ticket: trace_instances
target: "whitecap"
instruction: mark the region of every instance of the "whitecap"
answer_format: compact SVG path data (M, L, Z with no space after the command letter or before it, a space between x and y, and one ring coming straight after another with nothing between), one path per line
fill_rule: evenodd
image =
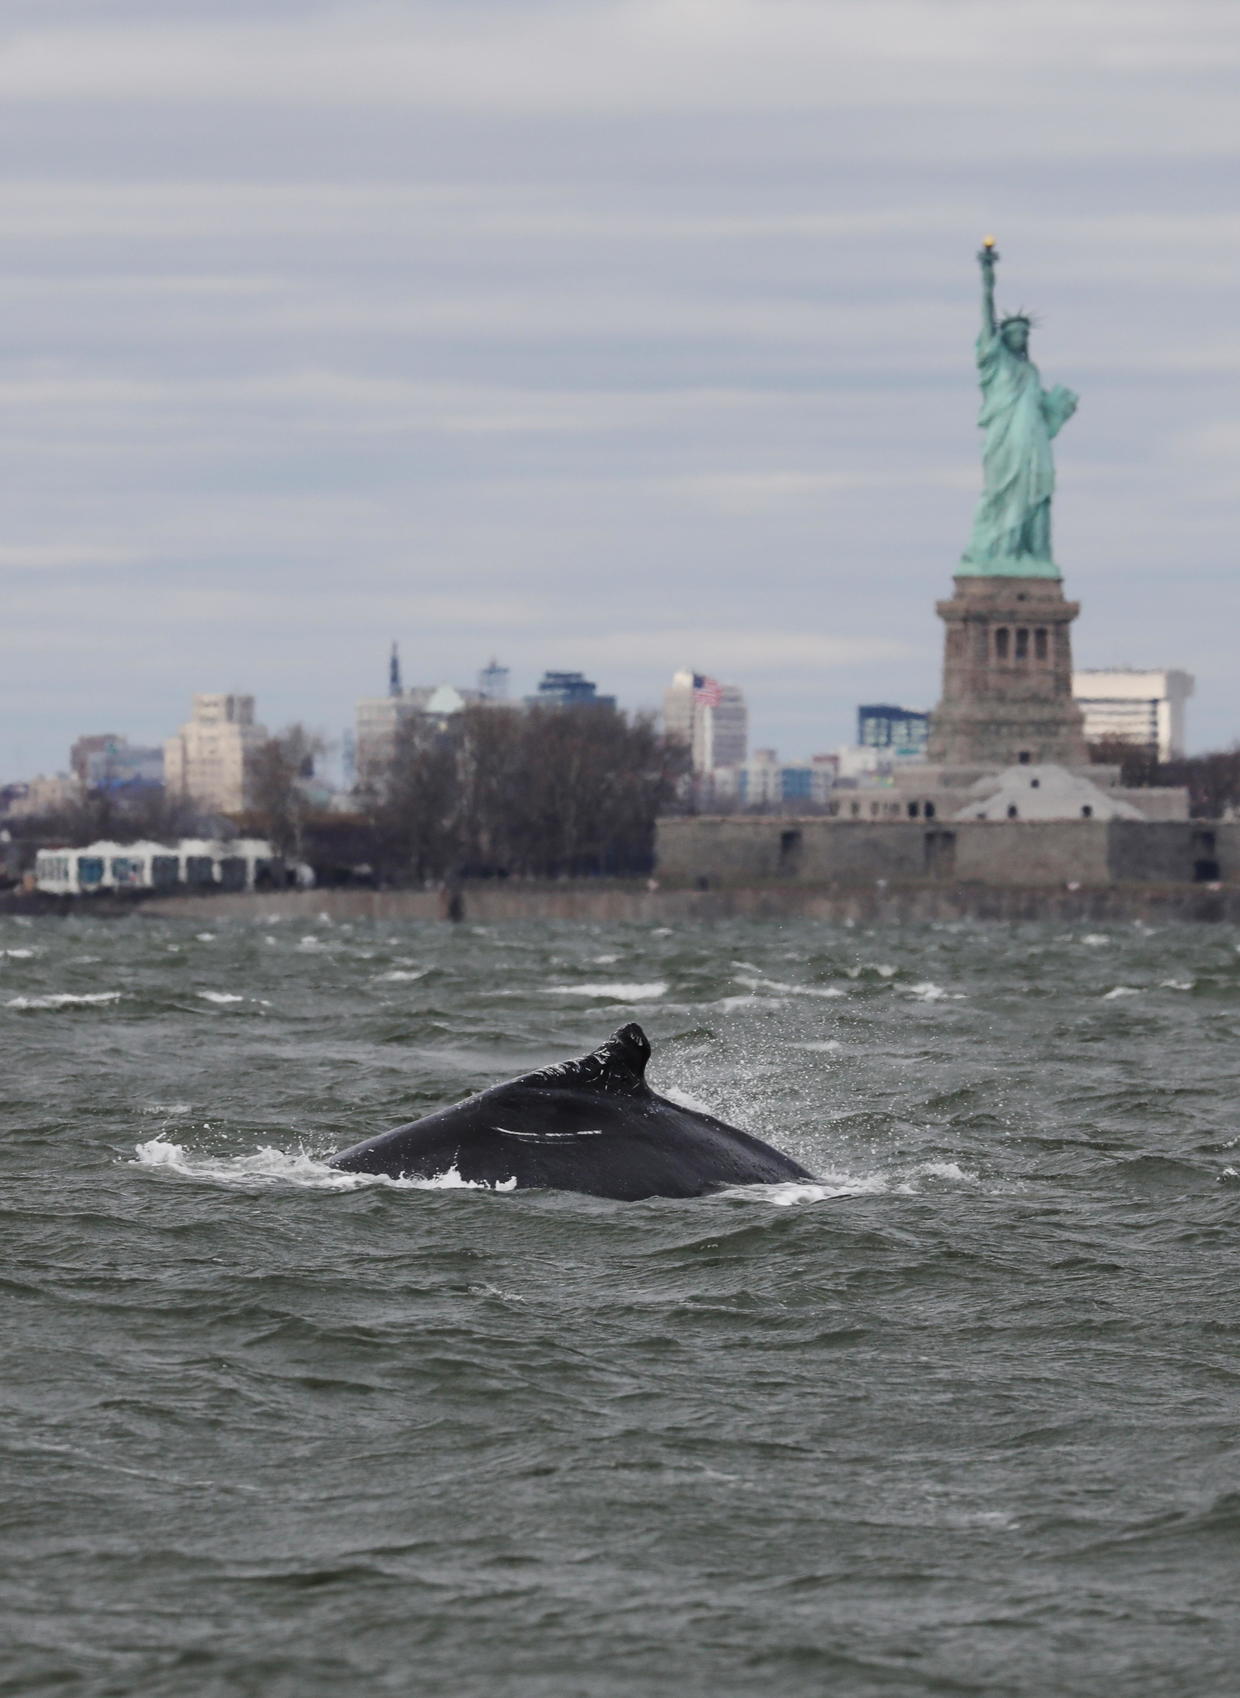
M756 994L760 990L772 990L781 993L814 997L825 999L838 999L844 997L847 993L839 987L833 986L822 987L793 984L766 978L749 978L738 974L736 982L746 986Z
M31 959L37 952L31 948L9 948L0 950L0 956L12 959Z
M208 942L215 941L216 934L206 931L195 934L196 941Z
M908 994L921 1000L929 1002L945 1000L965 1000L964 993L953 993L948 991L943 987L931 981L925 981L908 986Z
M592 958L592 964L604 966L610 966L614 965L619 961L620 957L614 954L604 954Z
M1101 934L1085 934L1079 940L1082 945L1089 946L1105 946L1110 944L1112 940L1109 935Z
M1142 995L1141 988L1119 985L1102 994L1102 1000L1113 1000L1128 997Z
M424 967L417 969L392 969L376 975L376 982L415 982L426 976L430 969Z
M345 1191L376 1185L415 1190L476 1190L506 1192L516 1190L516 1177L491 1185L465 1180L454 1166L430 1179L393 1179L384 1175L344 1172L304 1152L287 1152L268 1145L250 1155L229 1157L198 1155L159 1135L135 1146L135 1165L173 1172L180 1176L228 1186L289 1185L316 1190Z
M841 1051L844 1046L839 1040L827 1039L828 1040L793 1041L789 1047L811 1052L829 1053Z
M788 999L784 997L766 996L759 998L755 993L729 996L720 999L715 1003L704 1006L713 1006L728 1012L743 1008L760 1008L764 1010L775 1010L786 1006Z
M622 1002L643 1002L658 999L665 995L668 989L667 981L645 982L594 982L575 985L555 985L544 987L546 994L587 997Z
M245 997L237 993L231 993L208 990L203 990L196 993L199 998L217 1004L231 1004L245 1001Z
M37 996L18 996L8 1000L5 1006L19 1010L52 1009L70 1006L106 1004L121 999L124 993L116 991L93 993L60 993Z
M1160 981L1160 988L1169 988L1177 991L1188 992L1194 989L1194 981L1183 981L1172 979Z
M978 1175L960 1167L958 1163L951 1161L930 1161L921 1164L913 1170L913 1174L961 1183L981 1183Z
M889 1182L884 1176L876 1175L855 1176L841 1172L829 1172L815 1179L788 1181L754 1185L729 1187L716 1194L723 1197L740 1198L777 1207L786 1207L856 1196L881 1194L889 1190Z

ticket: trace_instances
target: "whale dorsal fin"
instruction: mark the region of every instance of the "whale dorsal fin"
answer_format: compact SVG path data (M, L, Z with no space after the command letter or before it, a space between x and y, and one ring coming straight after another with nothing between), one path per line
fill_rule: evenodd
M650 1043L641 1027L634 1022L619 1029L599 1048L582 1058L556 1064L527 1076L520 1082L532 1084L567 1084L592 1085L609 1094L630 1094L645 1088L644 1072L651 1053Z

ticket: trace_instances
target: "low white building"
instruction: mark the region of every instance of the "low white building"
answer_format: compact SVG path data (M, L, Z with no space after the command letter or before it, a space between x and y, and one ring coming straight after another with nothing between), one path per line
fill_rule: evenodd
M1073 673L1072 694L1084 713L1086 740L1092 742L1115 740L1148 748L1164 761L1185 754L1185 703L1194 693L1195 679L1184 670L1120 668L1108 670L1082 670Z
M128 890L211 890L252 891L268 883L285 882L285 868L265 839L239 838L230 840L183 839L171 845L150 841L123 844L104 839L81 847L51 846L37 852L35 875L37 888L50 894L77 895ZM294 870L297 884L314 884L311 870L299 865Z

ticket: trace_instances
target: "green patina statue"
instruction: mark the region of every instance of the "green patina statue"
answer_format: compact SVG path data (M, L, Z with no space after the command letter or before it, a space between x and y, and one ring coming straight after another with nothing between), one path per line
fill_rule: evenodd
M982 272L982 326L976 346L983 400L979 423L984 432L984 488L975 516L970 540L957 575L1060 578L1051 553L1051 500L1055 483L1051 441L1077 407L1077 395L1060 385L1047 392L1041 388L1039 373L1027 354L1031 320L1022 312L996 320L994 305L994 273L998 255L992 237L987 237L978 256Z

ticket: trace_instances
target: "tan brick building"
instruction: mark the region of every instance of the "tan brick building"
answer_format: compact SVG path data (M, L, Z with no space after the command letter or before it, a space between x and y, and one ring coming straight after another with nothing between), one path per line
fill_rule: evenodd
M254 720L255 700L254 696L228 693L203 693L194 695L192 718L165 745L165 789L170 796L183 796L205 807L232 814L243 810L250 804L250 781L253 753L268 738L266 728Z

